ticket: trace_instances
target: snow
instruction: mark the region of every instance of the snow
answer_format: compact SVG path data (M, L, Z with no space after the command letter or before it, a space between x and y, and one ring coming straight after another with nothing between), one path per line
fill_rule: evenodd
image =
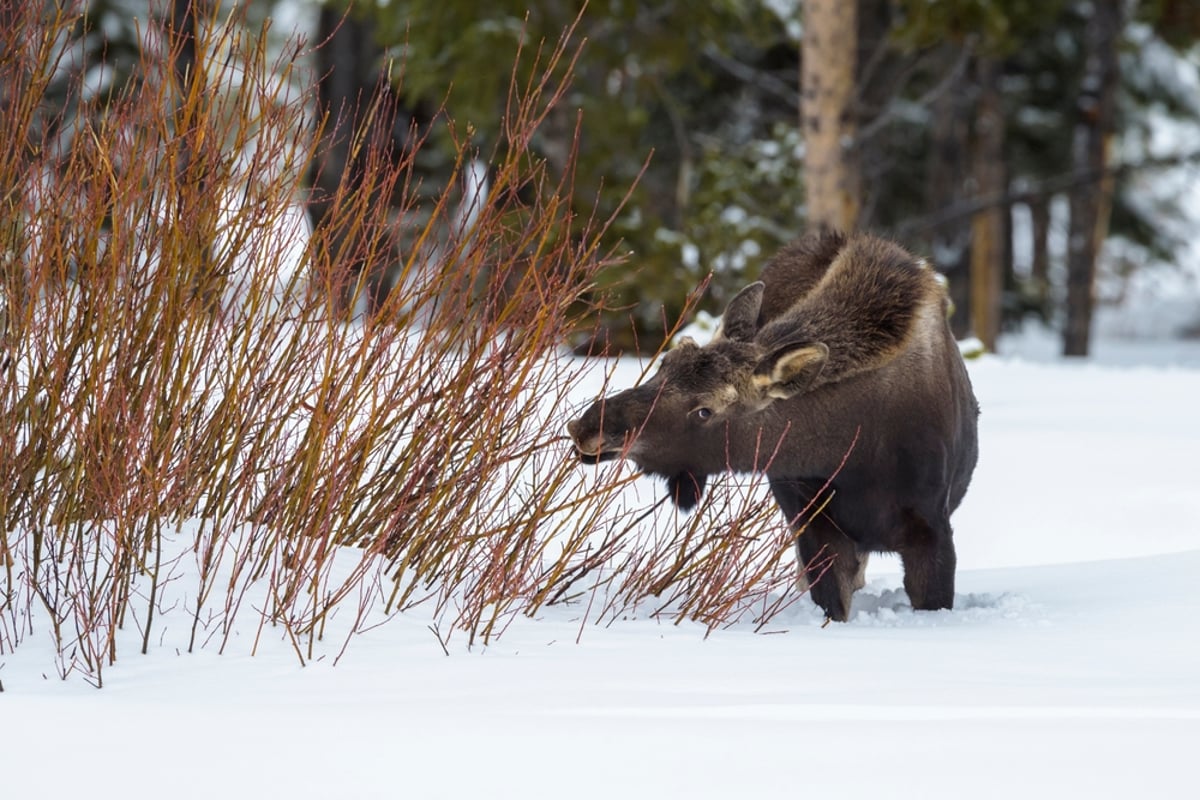
M876 556L848 623L827 625L807 599L785 611L762 635L742 626L714 631L647 618L583 625L584 606L553 607L533 619L517 619L499 641L469 649L464 636L449 639L447 657L419 607L353 640L334 667L342 642L303 668L284 642L265 639L256 656L248 656L252 622L226 654L181 652L190 619L169 623L146 657L127 646L98 691L77 678L56 679L50 647L35 637L0 659L1 761L8 797L348 797L749 797L831 791L840 797L1179 796L1195 778L1194 755L1200 740L1200 603L1200 487L1194 456L1200 446L1200 344L1100 343L1093 363L1064 364L1029 335L1004 342L1009 355L969 363L982 408L980 465L965 503L954 518L960 565L954 611L914 612L907 604L896 559ZM623 361L611 377L615 386L634 380L641 365ZM598 386L580 386L577 399L584 402Z

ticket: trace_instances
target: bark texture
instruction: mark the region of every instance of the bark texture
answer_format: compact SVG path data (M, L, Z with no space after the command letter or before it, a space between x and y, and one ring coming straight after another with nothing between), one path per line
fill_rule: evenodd
M969 174L971 116L974 108L974 88L969 70L955 67L960 57L960 47L945 44L937 55L946 70L955 70L953 81L934 101L931 107L930 150L926 189L929 209L949 209L959 207L965 202L967 190L965 177ZM970 280L971 224L968 215L960 215L932 225L931 250L935 267L947 276L954 309L950 319L952 330L957 338L966 338L971 332Z
M1115 128L1116 90L1119 77L1118 46L1123 20L1123 3L1105 1L1092 4L1093 10L1084 35L1087 54L1084 77L1076 104L1076 120L1072 148L1073 167L1076 174L1104 175L1108 166L1108 143ZM1113 188L1111 179L1098 183L1082 183L1070 191L1070 217L1067 262L1067 314L1062 353L1067 356L1085 356L1089 355L1097 256L1107 229Z
M853 105L855 91L857 38L857 3L853 0L805 0L803 52L801 64L802 108L802 129L805 140L805 174L809 228L849 231L856 226L860 203L860 179L854 156L856 127Z
M1000 330L1007 236L1007 206L996 204L977 212L971 219L971 316L972 328L987 350L994 351ZM1004 118L998 86L999 67L995 59L980 57L977 67L980 93L976 117L972 165L972 182L977 194L984 197L1001 195L1007 190L1004 154Z
M374 311L388 291L387 278L388 258L368 241L373 235L360 224L364 215L347 214L347 197L365 193L371 196L365 205L375 207L390 200L367 182L368 164L374 159L390 164L404 147L411 120L397 99L382 65L382 52L367 20L330 5L322 5L319 14L319 40L324 43L315 50L319 79L317 95L320 141L309 177L313 192L308 204L316 238L330 255L327 260L339 266L341 312L352 313L361 277L365 277L366 311Z

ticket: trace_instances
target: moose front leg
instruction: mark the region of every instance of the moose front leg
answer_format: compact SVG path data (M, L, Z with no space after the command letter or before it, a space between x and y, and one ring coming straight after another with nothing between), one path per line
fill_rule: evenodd
M792 480L772 479L770 483L775 499L797 535L796 545L800 588L808 590L811 598L833 621L847 621L853 593L864 585L867 554L859 552L854 542L822 512L809 517L805 512L809 505L810 494L806 489L808 482Z
M831 620L843 622L848 619L853 593L865 583L866 554L860 554L853 542L824 516L819 516L806 522L798 533L797 550L800 574L809 585L810 596Z
M904 569L904 586L914 609L928 610L949 609L953 608L955 580L956 555L952 538L952 530L947 519L928 520L917 512L909 510L905 512L906 521L904 539L900 553Z

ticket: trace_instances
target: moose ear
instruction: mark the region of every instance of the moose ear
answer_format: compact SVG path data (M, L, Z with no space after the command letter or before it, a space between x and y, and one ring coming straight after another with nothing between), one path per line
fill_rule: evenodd
M789 345L776 350L760 362L755 371L754 381L766 396L777 399L789 399L807 390L821 374L828 360L829 350L825 344L820 342L800 345Z
M721 332L724 337L734 341L750 341L758 331L758 322L765 285L760 281L746 286L731 300L722 317L721 324Z

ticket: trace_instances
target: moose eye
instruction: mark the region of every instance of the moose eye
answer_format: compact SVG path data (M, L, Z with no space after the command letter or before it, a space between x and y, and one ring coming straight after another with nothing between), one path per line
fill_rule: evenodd
M705 407L700 407L693 410L692 414L698 419L702 421L710 419L714 415L712 409Z

